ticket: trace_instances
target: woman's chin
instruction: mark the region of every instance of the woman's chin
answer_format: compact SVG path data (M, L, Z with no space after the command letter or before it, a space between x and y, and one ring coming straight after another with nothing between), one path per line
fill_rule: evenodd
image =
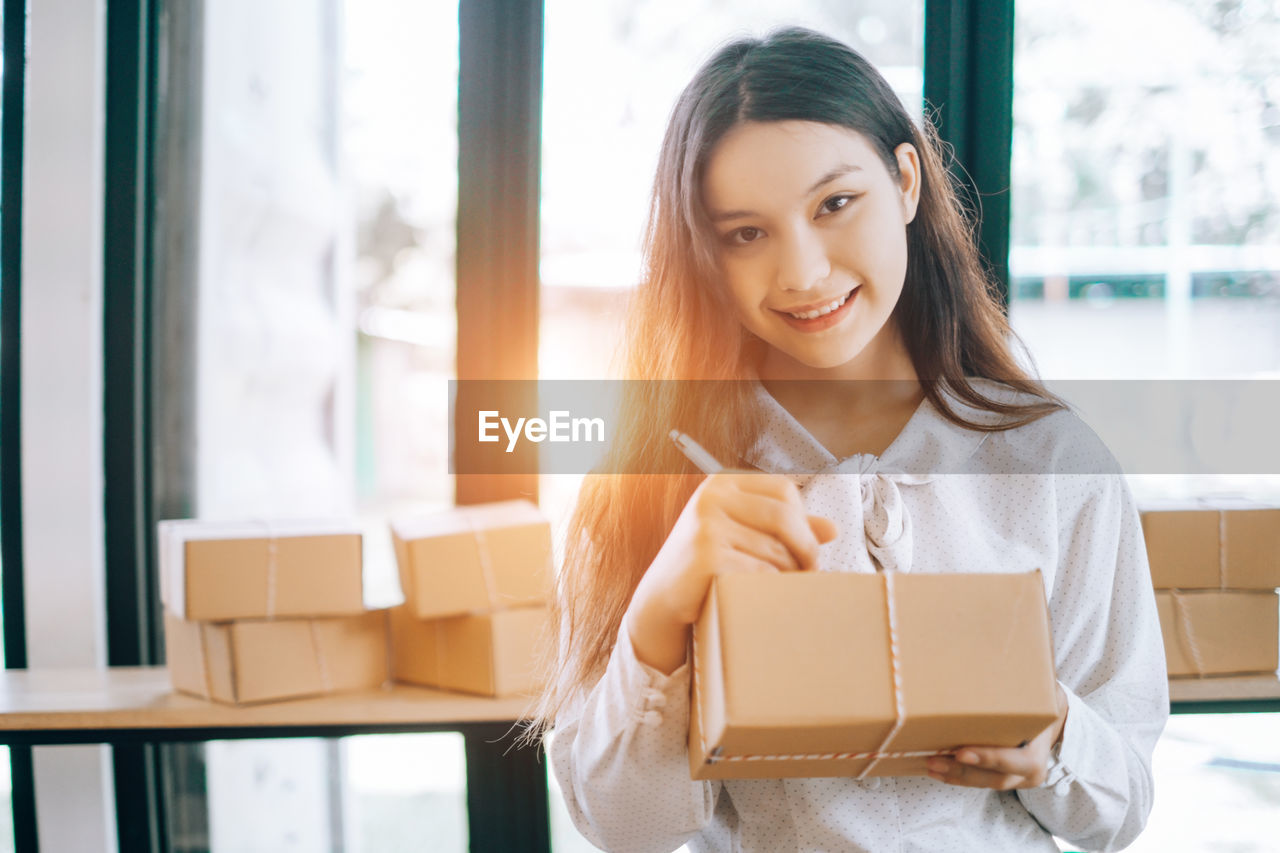
M844 378L855 368L855 363L863 352L863 348L852 348L841 351L833 352L801 352L785 353L774 350L769 354L774 357L765 359L765 373L779 379L833 379Z

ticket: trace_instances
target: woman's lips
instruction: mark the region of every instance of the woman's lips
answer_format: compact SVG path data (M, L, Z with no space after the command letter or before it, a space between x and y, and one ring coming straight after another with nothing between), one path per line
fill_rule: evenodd
M793 328L803 332L819 332L839 323L850 310L856 299L861 288L859 285L851 293L842 305L835 310L824 315L811 319L799 319L786 312L775 311L781 318Z

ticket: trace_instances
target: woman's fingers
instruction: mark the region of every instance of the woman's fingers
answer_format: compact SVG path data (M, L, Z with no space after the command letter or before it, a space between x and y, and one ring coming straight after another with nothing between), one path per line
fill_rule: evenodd
M798 490L792 482L781 476L731 472L723 476L724 485L738 494L725 495L724 510L733 518L744 526L770 534L780 540L794 556L800 568L805 570L816 569L820 539L804 509Z
M983 788L1005 791L1021 787L1027 787L1025 778L1019 775L1007 774L976 767L961 765L952 762L948 769L940 771L931 769L928 775L935 780L948 784L966 787ZM931 759L930 767L941 765Z
M827 519L806 514L798 489L785 477L754 472L727 471L712 476L703 484L696 509L708 534L725 545L781 571L812 570L817 568L820 544L830 541L838 534L834 523Z
M724 508L730 518L744 528L762 533L780 542L792 556L801 570L815 569L817 565L819 542L802 514L773 499L757 494L743 494Z
M717 574L744 573L775 573L779 570L777 566L770 562L765 561L754 555L743 551L731 550L726 553L721 561Z
M728 534L729 543L737 550L760 561L767 563L780 571L798 571L801 567L795 556L783 543L773 536L755 529L734 523L732 532Z
M1038 752L1027 748L965 747L953 756L939 756L928 759L929 776L939 781L963 786L1008 790L1044 784L1046 756L1038 756Z
M825 544L835 539L838 534L838 529L832 520L819 516L809 515L807 519L811 530L814 534L820 544Z

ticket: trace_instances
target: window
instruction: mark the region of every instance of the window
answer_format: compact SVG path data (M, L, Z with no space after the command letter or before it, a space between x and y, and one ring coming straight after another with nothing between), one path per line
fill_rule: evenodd
M1275 334L1280 303L1280 207L1276 200L1280 182L1280 56L1267 48L1280 34L1280 18L1269 4L1219 3L1202 0L1162 0L1117 6L1093 2L1062 5L1026 0L1017 5L1016 32L1012 315L1041 359L1044 373L1056 377L1210 378L1273 375L1280 367L1280 343ZM1079 347L1079 334L1087 328L1101 346ZM1154 37L1135 40L1131 35L1141 29Z
M1271 47L1280 36L1280 20L1273 4L1221 3L1204 0L1150 0L1118 6L1095 1L1065 6L1037 0L1019 0L1016 10L1010 320L1034 353L1042 376L1048 379L1137 380L1274 379L1280 376L1280 106L1280 56ZM1139 496L1181 496L1222 490L1272 499L1280 498L1280 481L1250 476L1191 479L1144 471L1132 481ZM1152 389L1146 383L1133 383L1135 395Z
M172 407L193 409L194 489L187 502L199 518L360 516L366 527L366 600L371 607L394 605L401 599L386 523L389 516L452 505L452 480L447 474L447 381L454 376L454 257L457 153L458 21L456 5L315 1L298 8L211 4L194 13L183 4L165 4L174 29L187 25L204 58L188 83L200 104L198 156L187 158L194 222L199 222L198 264L188 277L173 273L155 286L196 295L192 321L198 340L191 383L166 386ZM447 733L422 736L228 741L168 749L173 786L170 831L178 849L394 849L410 837L433 839L433 850L465 849L467 842L462 737ZM173 98L159 130L181 135L185 99ZM163 147L157 171L174 170L183 152ZM170 63L185 60L175 47Z
M1173 850L1230 850L1245 853L1262 853L1274 847L1274 817L1280 802L1280 715L1268 713L1230 715L1179 715L1172 717L1156 748L1152 762L1158 790L1146 830L1127 850L1139 853Z
M1280 36L1275 4L1198 0L1159 0L1110 5L1096 0L1066 5L1035 0L1016 3L1011 279L1011 319L1047 380L1273 380L1280 377L1280 130L1280 57L1272 47ZM1172 717L1153 757L1157 794L1147 829L1129 850L1214 849L1261 851L1274 845L1273 816L1280 804L1276 714L1180 715ZM1153 473L1128 478L1139 500L1227 492L1280 501L1280 476L1187 476ZM1157 392L1157 382L1130 382L1126 394Z

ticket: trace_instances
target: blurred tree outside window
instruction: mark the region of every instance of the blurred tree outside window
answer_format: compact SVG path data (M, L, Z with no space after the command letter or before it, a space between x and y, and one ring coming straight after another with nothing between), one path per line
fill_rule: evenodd
M1014 104L1011 321L1031 350L1044 379L1150 380L1275 379L1280 376L1280 52L1280 7L1272 0L1141 0L1120 4L1091 0L1065 5L1039 0L1017 2ZM1145 475L1132 478L1139 496L1190 495L1213 491L1280 500L1280 484L1275 477L1189 477ZM1151 386L1133 382L1135 395Z
M358 325L357 492L362 507L382 514L453 505L453 484L447 468L447 382L455 376L455 229L457 194L457 154L458 11L456 3L410 4L379 0L345 4L344 21L343 127L348 199L356 237L353 273Z
M347 200L355 236L352 283L356 304L356 505L367 529L377 534L366 577L367 603L382 606L402 601L387 530L388 519L436 511L453 505L453 480L448 471L448 382L455 377L455 268L457 180L458 3L403 3L389 0L343 4L342 130ZM345 851L423 850L460 851L467 849L466 775L462 735L447 733L342 738L341 785Z
M1275 375L1280 368L1280 341L1276 334L1280 297L1280 67L1280 15L1274 2L1217 2L1213 0L1142 0L1118 5L1091 0L1066 6L1035 0L1017 3L1012 241L1012 318L1032 345L1045 375L1056 377L1206 378ZM1094 346L1078 347L1079 334L1087 329Z

